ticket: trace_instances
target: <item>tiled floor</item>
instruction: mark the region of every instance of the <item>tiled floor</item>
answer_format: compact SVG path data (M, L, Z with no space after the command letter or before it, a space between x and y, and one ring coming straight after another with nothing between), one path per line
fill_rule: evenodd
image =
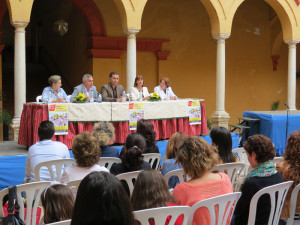
M3 141L5 142L0 142L0 157L3 156L23 155L27 154L27 151L26 146L21 145L17 144L17 141Z

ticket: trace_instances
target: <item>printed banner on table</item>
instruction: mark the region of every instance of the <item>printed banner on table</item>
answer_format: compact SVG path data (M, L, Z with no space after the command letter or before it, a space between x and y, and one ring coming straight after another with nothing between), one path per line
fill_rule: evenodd
M55 135L67 135L68 133L68 119L67 104L48 104L48 111L49 121L51 121L54 123L55 131Z
M188 102L189 117L189 121L190 125L202 124L201 123L201 113L200 100L191 100L189 101Z
M129 126L130 130L136 130L137 126L137 122L142 119L144 118L144 108L143 103L129 103Z

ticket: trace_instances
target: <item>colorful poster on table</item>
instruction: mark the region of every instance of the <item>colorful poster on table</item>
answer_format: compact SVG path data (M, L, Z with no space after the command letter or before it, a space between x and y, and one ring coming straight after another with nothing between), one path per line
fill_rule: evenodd
M137 126L137 122L142 119L144 118L144 110L143 103L129 103L129 126L130 130L136 130Z
M201 113L200 100L191 100L189 101L188 102L189 117L189 121L190 125L202 124L201 123Z
M68 133L68 119L67 104L48 104L48 111L49 121L51 121L54 123L55 131L55 135L67 135Z

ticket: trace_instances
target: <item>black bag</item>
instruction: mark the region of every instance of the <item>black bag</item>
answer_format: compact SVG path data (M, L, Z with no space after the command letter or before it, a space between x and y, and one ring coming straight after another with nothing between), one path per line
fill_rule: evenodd
M8 212L8 216L6 217L0 218L0 225L25 225L25 224L19 215L19 210L20 208L18 204L17 197L17 191L16 186L12 186L8 187L9 191L8 200L8 206L7 210Z

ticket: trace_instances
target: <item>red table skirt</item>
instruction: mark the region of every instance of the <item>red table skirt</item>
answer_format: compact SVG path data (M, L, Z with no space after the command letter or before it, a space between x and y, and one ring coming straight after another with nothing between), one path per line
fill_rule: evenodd
M38 132L38 127L41 122L48 119L48 114L47 105L39 104L24 104L22 113L19 133L18 144L23 145L30 146L34 144L39 141ZM205 107L204 101L201 101L202 124L196 125L189 125L189 118L179 118L159 120L152 120L153 127L156 133L156 140L163 139L167 139L171 137L173 133L181 131L181 132L185 132L188 136L196 136L207 133L207 125ZM92 132L94 123L92 122L69 122L69 126L68 135L55 135L52 140L62 142L67 145L70 150L72 147L72 142L76 135L82 132L87 131ZM112 122L115 128L115 134L116 138L115 143L125 143L127 137L129 133L136 132L129 130L129 122Z

